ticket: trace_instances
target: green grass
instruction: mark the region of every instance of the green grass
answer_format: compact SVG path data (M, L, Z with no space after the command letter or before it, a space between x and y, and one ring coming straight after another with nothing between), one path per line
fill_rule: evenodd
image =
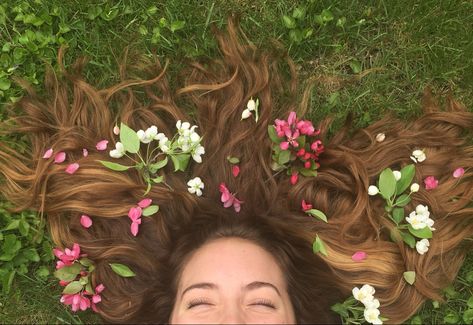
M349 112L355 115L354 125L364 127L389 111L404 120L420 114L420 100L423 89L428 85L440 96L450 93L473 109L473 39L470 34L473 23L473 1L426 0L410 1L406 0L392 1L319 0L315 1L250 0L136 1L129 0L111 1L8 0L0 5L0 120L5 117L5 105L21 96L21 91L11 80L12 75L21 76L40 86L46 62L54 64L58 47L68 43L69 49L65 59L67 65L80 55L86 55L91 59L86 74L88 79L102 86L118 81L116 61L125 46L144 54L156 53L171 60L171 78L184 57L217 56L218 51L209 29L211 22L222 28L231 12L241 13L241 25L247 36L257 45L263 47L273 38L280 40L296 63L303 81L313 76L320 77L311 97L311 118L317 120L329 114L336 116L335 128L341 124ZM0 299L0 323L76 323L97 321L96 317L88 313L73 315L59 303L60 289L54 280L34 276L36 268L47 260L36 262L31 260L23 263L29 272L15 277L10 294L3 294ZM423 323L459 322L473 291L466 280L473 270L473 258L470 254L454 286L457 296L450 291L447 303L434 308L429 301L418 314ZM21 240L25 249L34 246L18 229L2 230L2 234L15 233ZM0 220L0 230L14 219L21 219L20 215L4 216ZM459 321L453 316L444 317L458 313ZM13 137L2 141L17 141ZM18 142L19 151L24 146Z

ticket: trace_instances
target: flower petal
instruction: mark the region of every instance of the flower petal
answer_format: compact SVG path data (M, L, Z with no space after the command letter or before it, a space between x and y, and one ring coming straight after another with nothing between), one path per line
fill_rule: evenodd
M139 207L143 209L144 209L150 206L152 202L152 199L146 198L142 200L138 203L138 205Z
M237 165L233 165L232 168L232 173L234 177L237 177L239 175L240 171L240 167Z
M53 149L51 148L47 150L46 151L43 156L42 158L47 159L51 158L53 153Z
M96 145L96 149L100 151L103 151L107 149L108 141L109 140L103 140L99 141Z
M132 235L136 237L138 233L139 229L139 224L140 223L133 221L131 225L131 231ZM138 220L140 220L139 218Z
M65 171L69 174L74 174L79 168L79 164L77 163L73 163L69 165L68 165Z
M90 228L92 226L92 222L91 218L87 215L82 215L80 219L80 221L81 225L85 228Z
M462 167L455 169L455 171L453 173L453 177L455 178L459 178L463 176L465 172L464 168L460 168Z
M86 157L88 156L88 150L85 148L83 148L83 156Z
M66 156L65 152L59 152L55 155L54 162L57 163L61 163L65 161L66 157Z
M367 256L366 252L362 251L359 251L355 252L352 256L352 260L355 261L361 261L367 258Z

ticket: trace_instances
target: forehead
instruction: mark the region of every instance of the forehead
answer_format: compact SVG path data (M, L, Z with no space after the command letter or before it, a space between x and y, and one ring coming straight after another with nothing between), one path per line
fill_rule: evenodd
M274 256L258 245L248 240L237 238L222 238L210 242L197 249L184 266L179 287L190 285L196 282L213 282L223 287L233 285L238 286L245 285L253 281L264 281L271 282L284 288L285 284L282 271Z

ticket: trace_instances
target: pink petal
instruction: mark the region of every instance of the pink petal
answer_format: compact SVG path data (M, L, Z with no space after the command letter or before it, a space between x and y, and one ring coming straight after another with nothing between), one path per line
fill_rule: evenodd
M137 221L136 220L141 217L142 213L142 209L139 207L131 207L128 214L129 218L133 221Z
M61 259L64 254L65 253L61 250L57 248L55 248L53 249L53 253L57 258Z
M93 295L92 297L92 301L94 304L98 304L97 303L101 302L101 296L99 295Z
M108 141L109 140L103 140L99 141L96 145L96 149L100 151L103 151L107 149Z
M240 171L240 169L238 165L233 165L232 168L232 173L234 177L237 177L239 175Z
M234 205L234 210L238 213L239 213L241 209L241 205L239 201L235 200L237 201L235 201L233 207Z
M59 285L64 287L68 285L70 283L68 281L60 280L59 283Z
M289 142L285 141L280 143L280 148L283 150L287 150L289 146Z
M79 168L79 164L77 163L73 163L69 165L68 165L65 171L69 174L74 174Z
M459 178L463 176L465 172L464 168L460 168L462 167L458 168L453 172L453 177L455 178Z
M44 154L42 158L46 159L51 158L53 153L53 149L51 148L47 150Z
M85 148L83 148L83 156L86 157L88 156L88 150Z
M138 206L143 209L149 207L151 205L152 201L152 199L147 198L142 200L138 203Z
M100 284L96 286L95 291L96 294L100 294L105 288L106 287L102 284Z
M302 207L303 211L306 211L312 209L312 205L311 204L307 204L304 199L303 201L302 199Z
M56 264L56 269L59 269L65 266L65 263L62 261L57 261Z
M131 231L132 235L136 237L138 233L139 229L139 224L141 224L135 221L133 221L131 225ZM141 222L141 219L137 219L140 220Z
M223 202L224 204L222 205L226 208L227 208L233 205L234 201L234 197L232 196L230 196L230 198L228 200Z
M57 163L61 163L65 161L66 157L66 156L65 152L59 152L55 155L54 162Z
M80 219L80 221L81 225L85 228L88 228L92 226L92 221L90 217L86 215L82 215Z
M438 182L440 182L433 176L429 176L424 179L424 182L426 190L430 190L434 189L438 186Z
M355 252L352 256L352 260L355 261L361 261L367 258L367 256L366 252L362 251L359 251Z
M76 259L79 257L80 253L80 248L79 244L75 243L73 245L72 252L72 256L75 260Z
M291 175L290 181L292 185L295 185L297 183L298 179L298 174L299 173L295 172Z
M296 121L296 114L293 110L292 112L290 112L288 119L288 121L287 119L289 125L291 125L295 123Z

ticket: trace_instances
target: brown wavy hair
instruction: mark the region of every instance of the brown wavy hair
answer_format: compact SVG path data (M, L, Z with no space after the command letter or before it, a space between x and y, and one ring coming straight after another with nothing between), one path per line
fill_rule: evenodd
M3 175L2 194L15 205L15 211L33 208L46 216L53 242L60 247L70 247L76 241L96 264L93 281L107 286L99 307L100 315L108 322L168 322L174 301L179 273L190 254L208 240L224 237L242 237L261 245L276 257L287 277L288 289L299 324L338 321L328 306L351 294L352 287L367 283L373 285L381 304L380 313L395 324L407 320L426 299L441 300L440 290L453 281L472 243L464 239L473 236L473 146L467 141L473 127L473 114L449 97L443 108L426 92L423 104L424 114L414 121L408 123L388 116L364 129L353 131L347 126L328 139L329 118L319 123L326 150L320 157L321 166L317 177L302 177L294 187L285 174L275 175L271 168L271 145L266 127L295 109L301 118L309 109L308 104L313 83L305 86L299 100L300 88L294 63L276 43L270 49L262 50L242 40L237 20L229 19L226 31L213 29L221 54L220 58L205 58L187 62L176 80L169 81L166 75L169 64L162 65L158 58L148 59L138 56L133 63L126 51L119 69L121 83L99 90L84 80L82 72L87 60L80 58L67 70L63 63L64 50L58 51L59 75L49 68L45 78L44 90L40 95L25 80L17 80L28 93L10 109L11 118L2 124L2 132L29 137L29 151L20 155L12 145L0 144L0 171ZM146 186L137 171L117 172L104 168L97 160L106 160L108 153L92 150L100 139L109 139L113 146L113 126L120 120L136 130L155 125L169 137L178 119L197 123L206 151L202 164L191 164L190 171L174 173L170 166L165 169L167 185L154 184L148 196L161 207L157 214L144 220L137 238L130 235L127 211L141 199ZM384 216L384 204L380 198L368 197L367 189L387 166L398 169L410 163L410 153L419 147L425 150L428 160L416 165L415 181L421 184L426 175L435 175L440 185L433 191L419 190L407 207L410 212L419 204L428 204L436 227L429 251L423 256L403 243L389 241L389 230L395 226ZM46 148L68 152L68 159L80 163L80 169L72 176L64 172L64 166L41 158ZM223 181L244 201L240 214L222 207L218 185ZM260 118L258 122L240 121L241 113L250 97L260 98ZM302 213L300 204L303 198L327 214L329 223L317 221ZM199 175L205 183L204 197L198 197L187 192L186 180ZM135 278L121 278L109 268L111 262L126 263L137 273ZM312 242L317 234L327 243L328 256L312 254ZM240 158L241 175L234 179L227 159L228 155ZM80 214L92 215L94 226L85 230L79 223ZM366 251L369 258L357 264L350 258L356 250ZM402 279L406 270L416 270L416 282L411 286ZM452 178L452 173L458 166L467 170L461 179ZM376 143L375 136L381 132L387 134L384 142ZM82 148L90 149L87 157L82 156Z

